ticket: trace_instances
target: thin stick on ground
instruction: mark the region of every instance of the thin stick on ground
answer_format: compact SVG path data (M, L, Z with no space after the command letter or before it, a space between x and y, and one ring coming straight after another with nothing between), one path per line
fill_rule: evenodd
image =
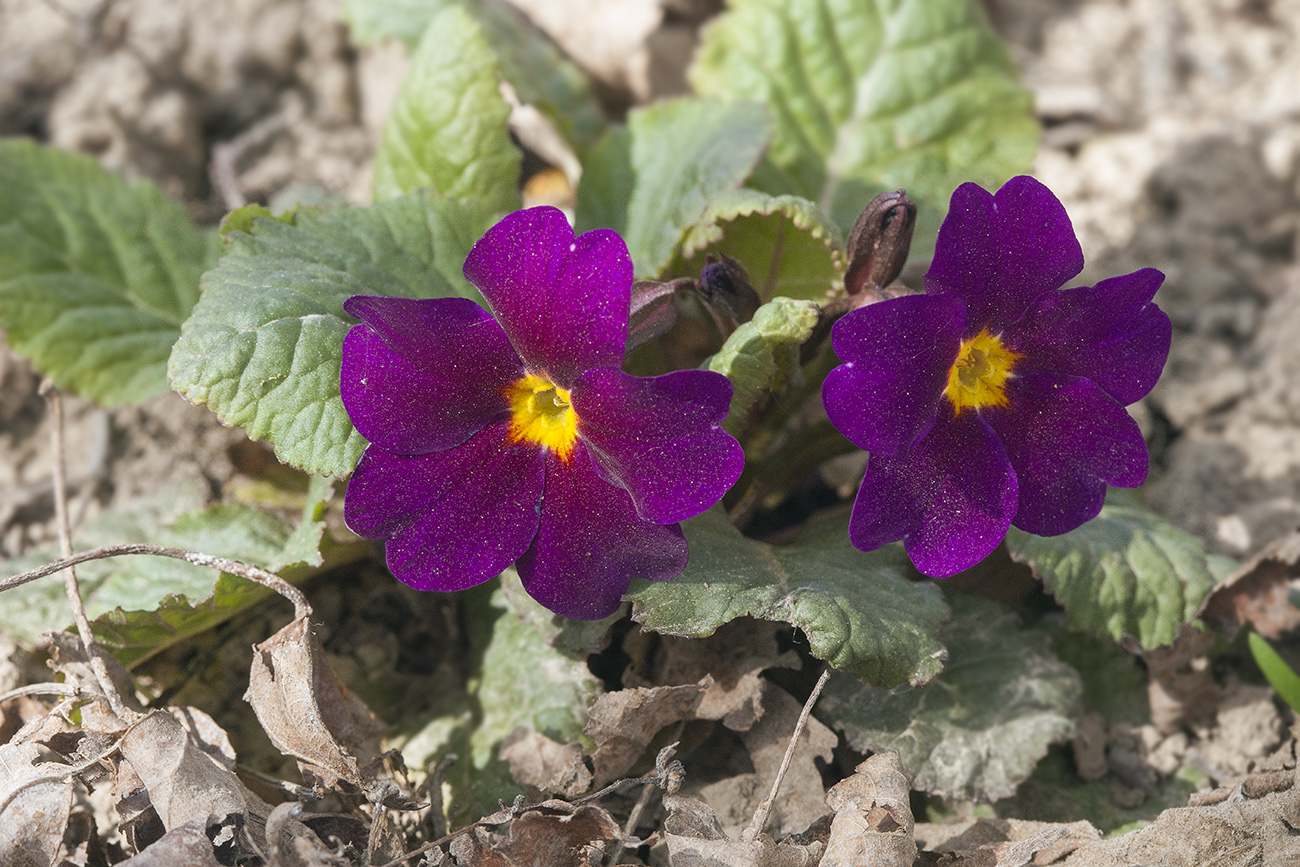
M770 792L757 809L750 824L741 835L741 840L747 842L755 840L762 831L770 815L771 810L792 760L796 746L803 732L812 709L819 697L830 675L830 669L826 668L819 678L802 710Z
M41 383L40 392L50 409L52 425L51 437L54 484L53 491L60 548L64 559L72 556L71 534L67 503L63 410L60 391L47 379ZM68 565L64 576L65 588L76 626L88 660L100 688L113 711L120 718L127 719L134 714L125 704L112 681L102 655L103 651L96 645L81 596L74 566Z
M126 555L143 555L167 557L246 578L269 588L288 599L294 605L296 618L310 617L312 610L305 597L298 589L280 577L253 565L230 559L173 547L138 543L131 543L97 548L55 561L0 581L0 593L84 562Z

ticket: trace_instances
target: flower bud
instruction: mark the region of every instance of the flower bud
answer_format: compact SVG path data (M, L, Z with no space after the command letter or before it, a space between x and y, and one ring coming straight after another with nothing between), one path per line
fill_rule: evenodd
M710 255L698 281L701 298L707 307L717 316L730 320L731 330L736 326L750 320L761 304L759 296L751 286L745 269L737 260L724 255L717 259Z
M856 222L850 234L848 245L849 265L845 278L846 290L850 296L859 294L872 285L882 288L896 280L908 258L917 210L916 205L906 198L904 189L880 194L869 203Z

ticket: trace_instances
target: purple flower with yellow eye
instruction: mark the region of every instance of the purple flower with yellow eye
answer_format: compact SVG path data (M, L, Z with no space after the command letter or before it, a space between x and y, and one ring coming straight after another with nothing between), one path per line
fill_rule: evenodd
M463 298L416 300L354 295L344 307L361 321L344 338L341 393L348 414L369 444L348 484L345 521L359 536L386 540L386 560L393 575L416 589L454 591L478 585L514 563L524 586L542 605L563 616L592 620L613 613L633 577L666 581L683 571L689 552L678 523L711 507L733 485L744 463L740 445L718 425L726 417L733 389L725 376L689 369L643 379L622 372L634 272L625 244L613 230L594 230L575 237L561 210L537 207L507 216L476 243L464 264L465 277L480 290L492 313Z
M1083 255L1063 206L1043 184L1024 176L1012 179L994 195L970 182L956 189L925 281L926 293L879 302L847 314L832 330L832 344L841 363L825 380L822 398L831 421L848 439L871 454L850 520L850 540L863 551L900 539L920 572L945 578L978 562L1002 541L1010 525L1044 536L1070 531L1099 514L1107 486L1136 487L1146 479L1149 457L1141 432L1124 407L1144 397L1157 382L1172 340L1170 319L1151 301L1164 275L1148 268L1090 286L1059 289L1083 269Z

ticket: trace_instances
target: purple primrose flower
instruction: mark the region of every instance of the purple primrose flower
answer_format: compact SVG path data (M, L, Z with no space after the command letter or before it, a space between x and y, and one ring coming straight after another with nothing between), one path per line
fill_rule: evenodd
M354 295L343 306L362 322L347 333L343 346L342 399L355 426L370 443L349 482L345 503L346 524L363 537L386 540L387 565L395 576L416 589L454 591L477 585L515 563L526 590L547 608L569 618L598 619L615 611L633 576L666 581L683 571L689 555L678 523L713 506L737 479L744 461L740 445L718 426L728 412L732 389L726 377L702 370L683 370L647 379L622 373L634 272L625 244L613 230L594 230L575 237L561 210L538 207L510 214L478 241L465 261L464 276L480 290L493 313L464 298L416 300Z
M850 518L850 540L864 551L901 539L915 566L928 576L945 577L975 564L995 548L1012 524L1035 535L1059 535L1098 515L1107 486L1136 487L1146 479L1149 458L1142 435L1124 407L1144 397L1156 383L1169 352L1171 320L1151 301L1164 275L1150 268L1088 286L1059 290L1083 268L1082 252L1063 206L1042 183L1025 176L1012 179L994 195L970 182L956 189L925 281L927 293L882 301L849 313L834 326L831 343L842 364L825 379L822 398L831 421L848 439L872 454Z

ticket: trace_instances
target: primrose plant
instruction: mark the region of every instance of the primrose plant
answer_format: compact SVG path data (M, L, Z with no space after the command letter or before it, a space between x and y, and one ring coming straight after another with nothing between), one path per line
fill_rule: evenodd
M105 405L142 402L170 389L258 439L313 481L297 528L255 503L201 509L155 532L168 545L187 533L219 554L281 569L330 563L324 520L334 480L347 480L343 517L356 535L383 543L390 573L418 590L473 591L452 597L485 652L480 690L535 680L573 700L556 739L579 738L591 673L552 683L580 621L628 614L648 631L701 637L742 616L796 626L810 653L839 670L824 700L850 728L888 698L845 694L836 677L867 690L918 687L902 720L951 708L953 719L982 720L1028 754L1018 780L1078 716L1079 676L1032 630L970 628L993 622L938 579L977 565L991 582L1025 563L1060 604L1067 625L1101 639L1149 648L1172 642L1215 579L1201 543L1106 486L1141 486L1150 461L1141 430L1125 409L1152 390L1170 350L1171 322L1152 301L1163 276L1152 268L1067 289L1084 262L1064 206L1027 172L1039 138L1030 96L978 1L736 0L703 31L687 94L607 118L586 75L505 4L344 0L344 13L359 40L403 39L412 62L376 149L373 204L364 207L238 208L218 230L196 227L152 185L127 183L84 159L20 141L0 141L0 320L11 346L63 389ZM210 626L260 598L237 581L109 576L86 585L86 607L107 646L133 660ZM564 208L527 207L520 143L570 185ZM986 667L1009 698L983 713L969 707L1000 695L985 682L967 690L948 654L1038 662ZM485 733L544 723L479 695ZM11 611L58 611L58 589L20 586ZM1004 790L979 779L941 790L987 799ZM1059 673L1050 700L1026 686L1032 670ZM486 768L491 744L474 741L472 765ZM922 782L929 756L904 756ZM1049 718L1023 738L1012 723ZM947 690L928 712L918 693Z

